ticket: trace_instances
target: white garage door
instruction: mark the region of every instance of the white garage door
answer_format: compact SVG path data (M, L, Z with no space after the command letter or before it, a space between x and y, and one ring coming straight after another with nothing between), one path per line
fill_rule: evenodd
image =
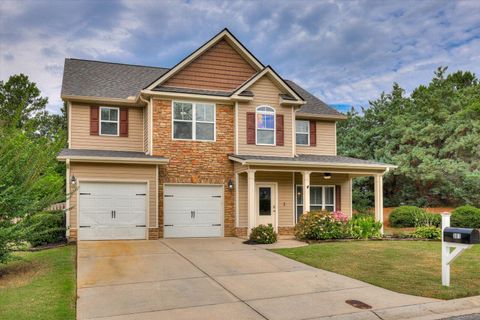
M223 233L223 187L214 185L166 185L164 192L164 235L166 238L177 237L220 237Z
M79 240L101 240L124 239L146 239L146 206L147 198L146 194L147 190L145 183L115 183L93 182L81 182L79 192Z

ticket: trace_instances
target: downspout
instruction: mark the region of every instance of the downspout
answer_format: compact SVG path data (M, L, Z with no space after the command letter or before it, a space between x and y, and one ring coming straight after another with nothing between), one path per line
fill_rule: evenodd
M139 100L146 104L146 109L148 122L148 129L147 127L148 135L148 139L150 139L150 130L151 122L149 108L149 101L144 99L142 96L142 95L141 91L138 97L139 99ZM151 154L150 145L150 141L148 141L147 150L146 154ZM146 139L146 137L143 138ZM144 111L145 113L145 110Z

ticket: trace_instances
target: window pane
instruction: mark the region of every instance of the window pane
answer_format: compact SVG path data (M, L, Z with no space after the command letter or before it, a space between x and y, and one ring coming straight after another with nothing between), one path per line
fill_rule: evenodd
M312 206L311 204L310 209L310 211L322 211L322 206Z
M110 120L109 115L109 109L105 108L101 108L101 120Z
M118 124L116 123L106 122L102 122L101 125L101 134L116 135L117 135L117 130Z
M334 202L334 188L332 187L325 187L325 203L328 204L333 204Z
M259 215L263 216L267 216L271 215L271 188L269 187L260 187L259 190Z
M297 133L296 136L296 144L305 145L309 144L308 143L308 135L306 134L301 134Z
M274 131L270 130L257 130L257 143L262 144L274 144Z
M333 212L334 211L334 207L332 206L325 206L325 209L328 211Z
M297 186L296 199L297 204L303 204L303 187L301 186Z
M260 129L274 129L274 115L257 114L257 128Z
M214 124L212 123L196 123L196 139L199 140L214 140Z
M297 213L296 211L297 219L297 223L300 220L301 216L303 213L303 206L297 206Z
M175 102L174 105L174 119L179 120L192 120L192 104L188 103L181 103Z
M110 120L113 121L118 121L118 110L116 109L109 109L110 113Z
M197 104L196 107L196 120L200 121L204 121L213 122L214 120L214 105L208 104Z
M188 122L174 122L174 138L179 139L192 139L192 123Z
M312 206L315 205L322 205L322 188L320 187L312 187L311 185L310 190L310 203Z
M308 133L309 125L307 121L298 121L297 119L296 124L296 132L299 133Z

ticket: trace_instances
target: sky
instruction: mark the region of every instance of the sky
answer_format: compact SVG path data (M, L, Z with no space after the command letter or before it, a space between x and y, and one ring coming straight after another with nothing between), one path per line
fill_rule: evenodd
M438 66L449 66L449 71L468 70L480 75L480 0L454 1L435 0L409 1L268 1L200 1L190 0L162 1L132 0L118 1L104 0L92 1L44 0L24 1L0 0L0 80L6 81L11 74L26 73L49 99L48 110L58 113L61 103L60 95L64 58L76 58L165 67L171 67L221 30L226 27L265 65L271 65L282 77L295 81L324 101L344 111L353 106L368 106L368 101L378 98L381 92L391 90L393 82L399 83L408 93L420 84L427 84Z

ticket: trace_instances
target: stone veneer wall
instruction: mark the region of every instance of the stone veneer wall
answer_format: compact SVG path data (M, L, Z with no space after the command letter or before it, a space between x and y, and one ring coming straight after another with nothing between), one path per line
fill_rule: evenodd
M216 142L172 140L172 100L153 99L153 156L164 156L170 159L169 163L165 166L159 166L159 224L158 237L163 238L163 186L167 183L220 184L224 184L224 236L235 236L234 190L229 190L227 185L230 178L234 180L233 162L228 159L228 155L234 153L234 106L228 105L216 104Z

